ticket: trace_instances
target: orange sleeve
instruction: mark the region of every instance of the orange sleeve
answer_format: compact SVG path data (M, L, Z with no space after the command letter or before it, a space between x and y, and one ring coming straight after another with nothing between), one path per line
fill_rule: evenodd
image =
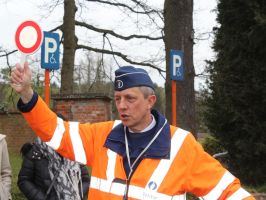
M255 197L251 196L249 197L242 199L244 200L256 200Z
M239 179L236 178L224 191L221 195L219 199L220 200L224 200L231 196L236 191L240 188L240 183ZM245 200L255 200L255 198L254 197L250 195L249 197L242 199Z
M37 135L44 141L49 141L52 137L57 124L57 117L55 113L51 111L44 101L39 96L36 104L32 109L30 112L23 112L22 114L36 135Z
M227 198L237 191L237 190L241 188L240 181L230 173L222 166L220 162L215 159L203 150L202 146L196 141L192 134L189 134L185 140L183 146L185 150L187 159L188 166L188 170L187 179L186 185L189 191L199 197L203 197L218 189L219 193L221 191L221 195L215 198L221 200L222 200ZM247 199L255 199L251 197Z
M112 128L113 122L105 122L94 124L82 124L75 122L70 122L64 121L58 122L57 115L52 111L50 109L42 99L38 97L37 103L30 112L22 113L24 117L36 135L38 135L43 141L47 142L56 141L56 148L52 146L58 152L63 156L72 160L80 161L76 159L81 155L77 154L80 152L85 156L81 156L86 163L82 164L92 165L94 156L95 148L95 144L103 146L103 143L106 136ZM56 132L60 136L59 138L53 137ZM72 133L71 130L71 124L72 126Z

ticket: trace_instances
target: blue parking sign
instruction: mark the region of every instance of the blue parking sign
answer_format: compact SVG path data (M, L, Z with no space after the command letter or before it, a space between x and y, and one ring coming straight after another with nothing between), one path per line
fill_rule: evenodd
M170 53L170 76L171 80L183 81L184 79L184 66L183 62L184 52L180 50L172 50L171 48Z
M52 70L56 70L59 69L60 62L59 59L59 35L58 33L46 32L44 30L43 35L43 42L41 48L41 68L46 69Z

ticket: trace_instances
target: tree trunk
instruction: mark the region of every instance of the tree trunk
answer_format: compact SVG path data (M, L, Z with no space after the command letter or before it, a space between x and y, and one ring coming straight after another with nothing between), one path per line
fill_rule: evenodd
M171 121L172 95L171 89L170 70L170 49L178 50L182 50L184 53L184 81L177 81L176 85L177 95L176 99L177 109L176 113L177 117L176 125L180 127L190 131L196 136L195 111L195 102L194 79L195 73L193 63L193 17L192 19L193 11L193 0L165 0L164 6L164 10L165 28L164 27L165 36L164 40L166 49L166 72L167 70L166 79L165 91L166 97L166 114L167 118Z
M77 44L77 40L75 34L75 14L76 10L75 1L73 0L64 0L64 7L63 28L63 39L64 37L63 45L64 43L63 59L61 75L61 86L60 93L63 94L72 94L73 92L73 85L74 85L73 81L74 65L75 55L75 51Z

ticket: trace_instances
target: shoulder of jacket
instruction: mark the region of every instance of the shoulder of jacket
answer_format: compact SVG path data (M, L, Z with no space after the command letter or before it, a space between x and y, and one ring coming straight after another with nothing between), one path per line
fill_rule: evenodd
M36 145L33 145L32 150L32 152L30 156L31 156L31 159L36 160L41 160L43 158L43 154L42 153Z
M21 149L21 154L28 159L34 160L38 160L42 159L43 155L36 145L31 143L25 143Z
M118 124L123 122L120 120L115 120L113 121L106 121L93 123L89 123L90 125L103 128L103 127L106 128L112 128L114 126L118 125Z
M119 124L122 122L120 120L117 120L113 121L107 121L94 123L88 124L91 126L92 130L97 131L95 132L97 136L101 136L104 135L109 134L110 131ZM98 131L102 131L104 133L102 134L98 134L97 130Z
M7 135L0 134L0 141L3 140L6 136Z

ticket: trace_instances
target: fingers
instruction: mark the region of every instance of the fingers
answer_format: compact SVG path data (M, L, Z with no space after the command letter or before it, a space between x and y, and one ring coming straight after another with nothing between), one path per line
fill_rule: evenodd
M13 83L10 84L10 85L17 93L21 93L21 92L23 89L22 85Z
M22 94L27 93L28 90L31 90L31 70L29 66L28 62L23 63L24 66L21 66L21 64L16 64L14 68L12 70L10 77L10 84L13 89L21 95L24 95Z
M24 65L22 65L19 63L18 62L15 66L15 70L19 71L19 72L23 73L24 69L24 66L25 66L29 67L28 66L28 63L27 62L23 63L25 65L23 66Z
M20 65L18 64L16 64L16 65L12 70L10 78L11 83L13 83L17 84L22 82L23 80L23 70L20 69Z
M21 64L16 64L14 68L12 70L10 77L10 84L13 89L17 92L20 93L23 89L25 83L24 82L24 71L23 66L19 65Z

